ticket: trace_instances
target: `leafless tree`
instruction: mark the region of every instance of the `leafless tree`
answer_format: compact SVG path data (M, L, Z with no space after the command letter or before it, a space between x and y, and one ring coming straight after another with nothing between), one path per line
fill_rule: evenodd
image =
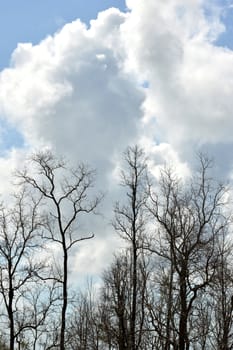
M147 208L155 222L155 236L154 245L150 246L150 250L152 251L164 261L167 271L170 271L170 286L172 293L176 292L175 297L178 297L177 309L172 322L171 317L170 308L168 308L168 318L166 324L164 336L168 337L165 349L176 348L182 350L188 350L192 341L192 329L189 327L193 309L199 295L210 283L213 279L218 263L219 256L216 244L218 237L228 224L223 214L224 198L226 191L225 187L217 184L208 174L212 163L205 157L200 155L200 169L189 182L183 183L174 176L170 170L166 170L161 174L160 189L154 191L151 187L149 191L150 199L150 203ZM177 333L177 339L174 341L171 336L171 329Z
M93 213L100 202L101 196L91 196L90 192L93 186L95 178L95 172L82 164L75 168L69 167L65 161L56 157L50 152L40 152L31 157L31 166L35 169L34 173L29 168L17 173L17 176L20 182L29 186L41 196L47 207L47 217L46 232L43 238L57 244L61 248L63 255L63 259L61 271L60 282L62 286L62 299L61 322L59 346L60 350L65 350L66 320L66 315L68 303L68 259L71 248L81 241L90 239L94 237L92 233L85 235L79 235L78 224L82 219L82 215Z
M133 147L129 147L124 154L125 166L121 173L121 185L125 188L126 194L126 199L123 204L117 203L115 207L115 218L113 225L115 229L123 239L128 242L131 254L130 272L132 297L130 301L131 302L130 323L130 331L128 335L129 349L134 350L139 349L141 336L138 328L137 330L137 311L138 283L138 277L137 273L139 256L142 251L143 241L145 233L146 222L145 209L145 204L147 196L145 188L147 177L147 168L145 156L142 150L137 146Z
M23 293L39 278L35 277L43 270L43 265L39 259L32 258L32 254L38 254L40 250L40 245L38 241L39 232L41 225L40 217L38 211L38 207L41 199L35 200L29 195L26 190L22 189L12 200L13 204L8 208L2 204L0 210L0 291L9 324L9 349L12 350L15 348L15 342L24 329L24 323L18 328L16 322L17 318L21 312L23 303Z
M55 343L51 339L51 335L55 336L57 332L53 327L53 321L59 316L57 309L60 303L59 287L56 281L42 281L40 277L34 285L30 286L30 289L25 289L22 294L24 305L21 312L16 319L17 328L22 331L18 334L18 341L21 342L22 335L27 340L29 348L33 350L43 349L43 350ZM58 321L55 327L59 326ZM45 278L45 273L43 278Z
M101 300L104 312L102 315L102 322L103 338L107 342L110 349L115 347L121 350L129 349L130 326L130 319L132 299L130 288L131 288L130 281L130 272L129 257L126 255L117 256L109 269L104 272L103 277L103 281L102 296Z
M132 289L131 266L131 252L127 250L116 256L110 267L103 272L103 285L101 289L101 294L100 303L102 311L100 314L101 337L103 341L108 349L118 349L122 350L131 349L131 339L130 341L131 327L132 299L133 297ZM149 276L149 270L146 262L141 255L138 259L137 270L137 312L135 326L137 332L136 337L136 344L138 344L138 349L147 349L149 344L148 343L149 334L148 329L146 326L146 302L147 284Z
M218 245L219 257L215 275L209 290L209 295L208 299L211 306L211 326L210 330L211 348L218 350L228 350L233 348L233 271L232 266L233 258L232 254L233 250L231 234L224 230L219 238Z
M100 323L101 323L101 315L100 317L102 311L99 305L99 301L95 290L93 286L92 282L90 282L87 287L85 291L80 291L78 294L76 299L73 303L71 311L68 320L68 331L67 329L68 336L67 349L70 350L77 350L75 349L86 350L91 349L96 350L100 350L104 349L102 339L102 335Z
M147 327L150 332L151 344L153 344L153 349L159 350L160 349L166 350L171 348L176 349L176 336L175 315L178 303L177 296L176 283L173 269L171 264L164 263L163 259L159 259L151 256L152 263L152 268L154 267L153 273L150 273L150 283L148 283L146 297L147 321Z

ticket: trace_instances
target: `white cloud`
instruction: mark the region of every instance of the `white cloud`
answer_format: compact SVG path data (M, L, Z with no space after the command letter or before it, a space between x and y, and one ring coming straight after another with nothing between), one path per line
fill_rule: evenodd
M107 192L102 211L104 216L95 221L94 229L97 239L89 245L80 245L74 265L78 271L87 269L92 272L106 264L106 257L111 257L109 243L114 251L112 228L109 224L111 219L113 199L108 192L116 192L117 184L112 180L111 175L115 155L121 153L129 143L134 142L138 136L140 120L143 114L140 108L144 98L143 89L136 85L133 76L122 69L124 61L125 53L121 48L122 43L119 34L119 28L125 20L125 15L113 8L98 15L96 20L92 21L89 29L78 20L66 25L57 34L48 37L37 45L27 44L19 44L12 56L12 63L10 68L3 70L0 74L0 112L23 133L28 147L32 149L50 146L60 154L65 155L70 159L76 161L81 160L98 169L98 182L97 187ZM15 163L11 155L8 159L0 159L0 169ZM110 231L109 239L105 238ZM88 219L88 226L92 220ZM90 254L90 249L95 251Z
M27 44L19 44L13 54L11 67L0 72L0 112L23 133L27 144L32 148L50 146L74 160L83 160L98 168L99 178L98 186L110 192L105 201L103 227L109 222L113 198L117 194L116 183L116 167L120 162L120 155L127 145L137 142L144 146L151 158L154 171L158 172L163 162L172 162L179 172L185 175L189 172L188 163L194 152L201 145L225 144L224 148L233 145L233 119L231 115L233 108L233 52L228 49L216 46L215 41L225 27L220 21L220 10L210 2L205 0L146 0L127 0L130 11L124 14L115 9L110 9L99 14L96 20L91 21L89 29L78 20L65 25L59 32L46 38L37 45ZM107 250L110 239L106 240L106 230L111 231L108 225L104 232L99 222L97 229L99 236L96 252L89 259L105 259L103 252ZM17 156L12 153L9 158L0 160L0 168L4 182L8 175L8 170L16 161ZM82 266L88 249L84 247L75 261L76 266ZM220 154L216 152L218 158L230 159L231 152ZM147 89L139 87L146 81ZM228 170L232 167L228 165L220 171Z
M155 139L157 134L163 135L165 141L169 143L180 152L189 145L198 145L206 143L227 142L233 142L232 132L233 120L231 115L233 108L232 92L233 86L233 52L228 49L215 46L214 40L224 30L224 26L220 23L216 7L206 15L207 1L189 0L156 1L150 0L145 3L138 1L127 1L128 5L131 9L131 13L122 28L128 53L127 69L133 69L138 74L143 74L143 79L149 82L149 87L146 91L147 97L144 106L146 122L156 120Z
M12 56L12 67L3 71L0 76L0 111L21 128L28 143L35 147L45 144L53 145L59 152L87 160L102 169L106 166L111 167L111 159L128 144L137 139L139 130L157 142L167 142L179 152L186 145L232 141L231 129L233 125L231 116L232 104L231 94L233 82L233 52L214 45L214 39L225 29L219 19L219 13L216 6L208 9L208 16L206 16L207 1L195 0L145 1L127 1L130 12L124 14L115 9L110 9L99 14L96 20L91 21L89 29L78 20L64 26L61 31L34 46L30 44L19 44ZM139 86L140 81L147 81L150 85L143 93Z
M0 108L1 112L20 126L28 143L34 146L45 144L52 144L59 152L68 154L98 164L95 160L109 161L111 154L120 147L121 151L137 134L137 125L141 115L140 106L144 96L141 90L135 84L132 78L121 70L123 56L115 52L119 42L118 34L119 27L126 17L117 10L111 9L99 15L97 20L91 22L91 26L89 30L78 20L66 25L53 37L49 37L36 46L29 44L19 44L12 57L12 67L3 71L0 76Z
M14 182L12 174L13 175L16 169L20 169L23 165L25 160L25 155L26 151L22 150L12 149L12 150L8 152L5 158L0 158L0 179L1 177L0 186L0 191L1 199L7 199L9 194L12 194L16 189L14 185L15 181Z

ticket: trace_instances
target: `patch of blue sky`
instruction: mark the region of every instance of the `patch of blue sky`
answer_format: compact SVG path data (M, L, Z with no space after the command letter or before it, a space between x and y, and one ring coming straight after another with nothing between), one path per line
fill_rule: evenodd
M145 80L141 83L141 86L146 89L147 89L151 86L150 85L149 81Z
M0 122L0 156L2 156L9 151L14 148L23 148L25 145L24 138L22 134L13 126L8 123L5 119L1 119Z
M79 18L88 25L90 20L96 18L98 13L99 12L111 7L119 8L122 12L126 10L125 0L48 0L42 0L38 1L24 0L19 1L13 0L9 0L0 2L0 70L9 65L11 54L19 42L29 42L36 44L48 35L54 33L65 24Z
M218 37L215 41L214 44L217 46L225 47L231 49L232 51L233 47L233 0L211 0L204 2L204 6L205 16L209 17L211 18L216 12L217 10L217 13L220 17L220 22L224 25L225 29Z
M225 47L230 49L233 50L233 1L229 2L229 0L226 5L223 8L221 16L221 20L224 24L225 28L225 30L219 37L215 44L219 46Z

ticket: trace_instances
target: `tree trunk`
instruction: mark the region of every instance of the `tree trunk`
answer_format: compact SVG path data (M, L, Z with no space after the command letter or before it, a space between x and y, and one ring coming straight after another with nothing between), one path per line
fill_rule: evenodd
M168 296L167 307L167 311L166 330L166 335L165 346L165 350L169 350L170 349L171 335L170 336L171 331L170 328L172 316L172 301L173 283L173 260L171 259L170 273L169 277Z
M9 284L8 301L8 312L10 327L10 350L14 350L14 320L13 307L13 303L14 293L12 284L11 267L10 265L9 267Z
M179 331L179 350L187 350L189 349L189 345L187 327L187 319L188 315L187 304L187 298L186 273L187 269L186 267L181 270L180 277L180 310Z
M63 264L63 274L64 272L63 281L63 296L62 315L61 324L60 343L60 350L65 350L65 336L66 322L66 318L67 300L67 278L68 273L67 269L68 263L68 258L67 249L65 248L63 248L64 259Z
M130 350L136 350L135 328L136 322L136 312L137 304L136 306L137 300L137 249L135 245L135 240L134 238L133 247L133 273L132 280L133 284L132 291L132 311L131 315L130 336L131 342L130 346Z

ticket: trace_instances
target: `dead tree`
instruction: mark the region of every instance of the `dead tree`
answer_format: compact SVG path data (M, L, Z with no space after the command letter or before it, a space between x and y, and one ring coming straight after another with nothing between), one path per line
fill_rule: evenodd
M124 240L128 242L131 255L131 262L130 266L131 276L131 290L132 296L131 300L130 325L130 332L128 336L129 348L131 350L135 350L140 348L141 334L137 328L137 307L138 285L138 275L137 273L139 256L142 251L146 224L145 208L145 204L147 196L145 189L147 174L147 167L145 157L143 151L137 146L126 149L125 156L125 167L121 173L121 184L126 192L126 199L123 204L117 203L115 207L115 218L113 225L115 229Z
M224 230L222 235L218 241L218 246L219 258L215 276L210 287L209 294L209 302L211 306L212 313L211 322L210 337L213 349L220 350L228 350L233 348L233 279L232 258L233 260L232 251L232 242L231 233Z
M37 275L43 270L43 265L38 259L32 258L34 253L39 253L40 249L40 245L38 241L39 232L41 225L40 216L38 210L41 198L35 200L23 189L12 199L13 204L9 207L5 207L2 203L0 210L0 291L9 325L9 349L14 350L15 346L15 342L19 334L21 334L24 328L24 322L20 327L16 327L16 321L22 308L24 296L24 291L38 279Z
M215 274L218 262L217 240L222 231L228 224L223 214L225 189L224 186L216 184L214 180L209 177L209 171L211 164L209 160L202 156L200 158L200 169L189 182L183 183L174 176L170 170L165 170L161 175L160 187L155 191L150 187L149 193L150 199L150 203L148 209L155 223L155 238L150 250L163 259L170 271L174 271L170 287L175 291L178 298L178 307L173 317L173 324L178 336L175 345L173 340L170 338L172 325L170 319L165 328L164 335L169 338L166 343L166 349L176 346L179 350L188 350L192 339L191 335L192 331L189 327L189 322L193 309L195 303L200 293L209 285Z
M101 200L101 196L92 196L91 193L95 178L95 172L82 164L75 168L69 167L65 161L56 157L50 152L44 152L33 155L31 159L31 166L34 167L34 172L27 169L17 174L19 180L30 187L41 196L47 207L44 214L47 218L46 231L43 238L57 244L62 251L63 257L60 280L62 287L62 299L61 322L59 346L60 350L65 350L66 320L66 314L68 303L68 264L69 252L75 245L84 240L88 240L94 237L92 233L85 235L79 235L78 224L84 214L90 214L94 212Z

